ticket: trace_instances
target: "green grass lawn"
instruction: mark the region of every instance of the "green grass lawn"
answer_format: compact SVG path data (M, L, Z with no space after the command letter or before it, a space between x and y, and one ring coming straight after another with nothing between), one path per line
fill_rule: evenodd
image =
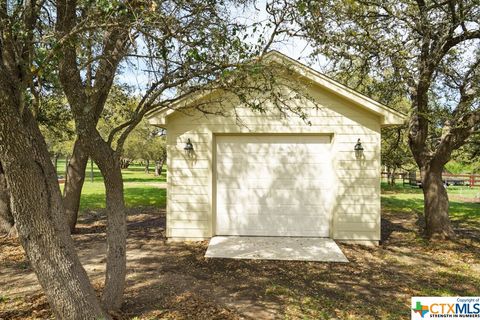
M158 187L158 184L166 182L166 174L165 169L160 177L155 177L153 173L153 165L150 166L151 169L150 174L145 174L143 165L133 164L128 167L130 168L122 170L124 182L124 188L125 202L127 207L142 207L146 206L165 207L166 203L166 189ZM92 179L90 163L89 161L86 172L86 178L82 193L80 208L82 210L93 210L101 208L105 208L105 190L103 182L103 178L98 168L94 163L93 170L93 183ZM59 160L57 166L57 171L59 176L64 176L65 168L65 160Z
M422 189L406 185L398 184L393 187L382 182L382 209L398 212L413 212L423 213L423 196ZM480 204L463 200L466 199L470 199L474 200L480 193L480 188L476 187L474 188L451 186L447 188L450 199L450 214L452 221L456 221L461 223L472 222L480 222ZM465 199L458 200L458 197L461 197Z

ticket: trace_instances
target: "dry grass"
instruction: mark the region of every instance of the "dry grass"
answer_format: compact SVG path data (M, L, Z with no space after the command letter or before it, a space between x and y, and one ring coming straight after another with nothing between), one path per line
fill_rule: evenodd
M161 209L132 209L129 214L128 271L127 286L122 314L123 319L370 319L410 319L410 297L420 295L480 295L480 232L477 220L468 220L469 226L467 233L463 221L457 241L429 243L421 237L421 215L408 210L396 211L388 206L384 211L382 225L382 244L378 247L366 247L355 245L340 245L350 262L346 264L278 261L244 261L203 258L207 242L186 244L166 242L164 236L164 215ZM0 319L47 319L52 316L44 297L17 242L3 239L0 244ZM100 292L104 267L104 218L101 211L84 216L79 229L80 234L74 236L82 260L96 287Z

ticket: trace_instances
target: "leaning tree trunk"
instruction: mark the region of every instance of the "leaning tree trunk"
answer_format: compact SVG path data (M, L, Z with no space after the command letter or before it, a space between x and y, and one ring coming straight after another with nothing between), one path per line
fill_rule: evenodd
M110 319L109 315L102 310L94 291L76 253L73 241L66 227L65 214L60 190L53 166L44 140L33 117L27 108L21 115L17 106L18 99L3 95L0 100L0 157L10 195L11 210L15 221L20 241L44 291L56 317L60 319Z
M4 171L0 162L0 234L5 234L8 236L15 236L15 229L13 216L10 209L10 197L8 191Z
M122 304L125 285L126 269L126 238L127 234L126 225L126 213L124 199L123 181L120 164L120 157L111 154L107 157L98 160L98 164L103 175L106 192L107 226L107 260L105 286L103 293L103 299L104 307L108 310L119 310Z
M88 133L84 136L80 136L81 141L84 148L92 157L98 166L103 176L106 193L107 231L107 259L106 266L105 285L103 293L103 305L106 310L116 311L119 310L123 301L123 295L125 286L126 268L126 211L124 201L124 196L123 181L121 169L121 158L99 134L95 127L87 127L80 132Z
M145 160L145 173L148 174L150 173L150 160Z
M164 163L165 160L163 158L162 160L156 161L155 164L155 176L160 176L162 174L162 170Z
M88 155L84 150L78 140L74 143L73 153L68 163L66 174L66 178L63 195L64 206L65 208L68 226L71 233L74 233L77 221L80 204L81 194L85 179L85 172L88 161Z
M435 167L431 166L422 170L422 184L424 196L424 208L426 227L426 234L428 238L450 239L455 237L455 233L451 225L449 214L449 203L447 191L442 180L442 172L443 166L439 166Z

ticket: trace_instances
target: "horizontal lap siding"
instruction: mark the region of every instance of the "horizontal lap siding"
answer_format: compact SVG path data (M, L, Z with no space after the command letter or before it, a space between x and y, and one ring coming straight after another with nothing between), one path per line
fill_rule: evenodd
M334 239L353 240L380 240L380 172L381 168L380 159L380 146L381 140L379 123L372 134L364 134L363 130L353 130L348 134L335 134L335 150L334 165L338 183L336 205L334 209L334 230L333 235ZM357 159L353 147L359 138L364 148L363 159Z
M331 94L318 91L313 94L321 107L317 108L305 104L309 114L310 126L294 115L286 119L269 112L265 115L240 107L236 108L236 113L242 121L240 125L234 118L211 115L201 115L192 111L192 117L182 113L174 113L167 118L168 150L168 180L167 237L203 238L212 236L214 228L213 206L214 192L212 182L212 173L214 162L214 135L222 134L332 134L332 155L335 180L327 191L336 193L333 209L332 236L337 239L367 240L379 240L380 229L380 121L378 117L337 98ZM366 158L360 161L355 158L354 145L360 137ZM183 149L188 138L192 140L195 151L194 159L187 159Z
M212 152L211 154L212 137L211 133L207 134L195 130L191 130L186 133L173 132L167 131L168 154L167 159L169 169L167 179L168 188L167 207L167 237L176 238L206 238L212 235L211 227L212 223L211 211L211 164ZM191 139L194 144L195 153L194 157L188 157L184 149L187 139Z

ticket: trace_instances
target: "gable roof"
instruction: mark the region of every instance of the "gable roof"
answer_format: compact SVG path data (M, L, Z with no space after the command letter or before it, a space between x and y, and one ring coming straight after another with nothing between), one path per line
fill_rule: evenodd
M261 61L277 63L288 66L290 70L314 83L324 89L349 101L358 106L381 117L381 126L397 125L405 123L407 116L403 113L374 100L334 80L324 75L308 66L285 55L275 50L273 50L264 55ZM164 124L164 118L182 108L187 107L194 102L213 92L210 90L204 90L206 91L192 93L180 99L169 106L153 112L146 117L152 125L157 125Z

